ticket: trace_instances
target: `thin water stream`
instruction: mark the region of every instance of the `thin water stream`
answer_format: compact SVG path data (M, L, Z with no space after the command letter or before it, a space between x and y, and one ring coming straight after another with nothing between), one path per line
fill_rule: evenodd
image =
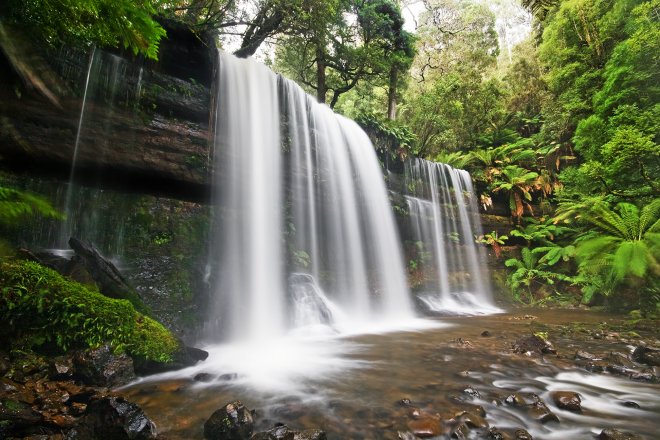
M524 318L525 313L472 317L447 317L434 328L340 337L296 337L297 345L288 340L268 347L243 346L239 345L211 348L211 359L189 370L144 379L122 391L142 407L169 439L201 439L203 424L210 414L228 402L239 399L249 408L256 410L257 430L265 430L280 422L297 429L317 427L326 430L330 439L397 439L400 432L408 432L415 408L447 420L464 409L478 405L484 408L488 425L500 428L524 428L536 439L589 439L608 426L654 439L660 427L660 385L636 382L606 374L590 373L575 366L570 360L577 350L630 352L625 343L608 340L581 339L561 336L560 326L582 321L592 326L613 317L578 311L531 311L538 319ZM519 409L502 403L505 397L516 392L538 394L561 421L541 424ZM544 327L558 350L558 356L527 356L511 352L513 340ZM582 413L575 413L557 408L548 394L555 390L576 391L582 396ZM483 431L471 430L467 438L486 438ZM472 397L463 391L470 386L480 397ZM410 406L400 405L401 399L410 399ZM633 400L640 408L624 406ZM480 335L485 329L491 334L488 338Z

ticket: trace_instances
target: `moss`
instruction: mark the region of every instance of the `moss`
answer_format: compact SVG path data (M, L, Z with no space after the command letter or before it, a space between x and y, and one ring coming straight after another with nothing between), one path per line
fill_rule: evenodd
M54 347L61 352L71 348L97 347L106 342L120 352L124 351L135 357L162 362L170 361L180 347L175 337L159 323L137 311L128 300L108 298L78 283L67 280L54 271L33 262L10 262L0 264L0 320L5 324L0 331L0 341L6 346L26 348Z

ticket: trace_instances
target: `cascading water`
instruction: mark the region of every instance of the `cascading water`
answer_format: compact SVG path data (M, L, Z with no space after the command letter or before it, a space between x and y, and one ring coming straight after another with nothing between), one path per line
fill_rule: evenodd
M89 59L85 79L83 96L74 147L68 184L62 205L66 220L60 226L56 237L49 244L60 249L68 249L68 241L71 236L82 238L101 246L103 250L116 256L121 255L123 224L116 225L112 230L114 236L110 238L107 230L100 227L102 223L101 218L107 215L102 208L105 202L103 190L84 188L76 183L76 175L81 149L93 149L97 155L109 151L112 147L109 143L112 138L109 134L113 130L112 121L116 111L121 108L135 108L140 96L142 84L142 67L138 73L134 72L135 68L123 58L99 50L93 49ZM126 131L122 136L130 137L131 133ZM138 78L133 83L128 80Z
M493 304L487 274L482 268L485 264L485 258L482 251L475 245L475 236L481 235L481 226L470 175L466 171L457 169L445 164L432 162L421 159L411 159L406 164L405 170L406 184L409 193L406 198L410 215L412 233L426 271L432 273L432 281L420 298L432 312L479 314L499 311Z
M402 321L413 317L396 230L379 164L367 135L353 122L335 114L328 107L316 103L294 83L276 75L259 63L220 53L215 146L217 177L215 247L222 250L212 258L218 271L214 300L209 315L209 338L254 341L276 338L302 323L326 323L344 329L369 322Z

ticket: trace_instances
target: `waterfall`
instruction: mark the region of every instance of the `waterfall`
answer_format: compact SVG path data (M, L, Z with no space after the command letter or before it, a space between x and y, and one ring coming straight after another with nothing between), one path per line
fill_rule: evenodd
M405 166L405 182L408 193L405 197L408 205L412 234L425 278L431 280L419 297L432 312L480 314L500 311L492 303L492 297L485 267L485 256L482 249L475 244L475 237L482 235L477 203L469 172L456 169L446 164L432 162L421 159L410 159Z
M109 231L101 227L104 218L107 214L104 208L107 202L103 189L87 188L80 185L77 180L78 169L84 160L80 157L94 155L97 159L112 149L113 131L119 129L114 121L115 115L126 110L136 118L135 109L139 100L142 86L142 67L137 74L136 68L124 59L94 48L90 55L86 72L81 106L75 140L68 183L62 204L65 220L60 226L56 236L49 241L49 246L68 250L68 239L73 236L92 242L108 253L119 257L123 244L123 223L118 224ZM126 142L130 142L132 132L121 127Z
M334 113L326 106L317 103L293 82L278 76L261 64L220 53L215 114L215 212L213 249L209 263L216 271L208 320L208 338L215 340L221 337L231 340L261 340L281 336L302 323L327 323L338 328L351 328L361 323L403 320L414 317L405 275L399 240L380 166L369 138L355 123Z

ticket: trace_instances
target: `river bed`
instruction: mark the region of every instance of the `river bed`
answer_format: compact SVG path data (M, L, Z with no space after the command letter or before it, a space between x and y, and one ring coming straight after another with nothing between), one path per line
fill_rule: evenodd
M168 439L203 439L203 423L214 411L230 401L239 400L255 412L255 430L266 430L279 422L295 429L318 428L325 430L329 439L395 439L409 435L424 423L434 424L439 431L428 436L438 438L449 435L457 415L465 411L484 412L488 425L506 431L523 428L536 439L590 439L609 426L653 440L660 431L660 386L657 382L657 371L650 370L657 383L632 380L624 375L590 372L575 363L574 358L578 350L598 355L618 353L626 357L641 340L657 346L658 329L646 328L626 333L611 330L621 319L613 316L577 310L526 310L487 316L441 317L427 320L418 329L346 336L295 335L295 341L303 341L293 350L289 342L262 347L207 347L211 353L209 360L186 370L145 378L123 389L122 393L142 407ZM546 336L555 346L557 354L515 354L511 348L516 339L534 333ZM558 418L558 422L545 418L544 423L524 406L507 404L507 397L515 393L528 402L536 394ZM555 390L580 393L582 411L578 412L557 408L551 396ZM488 438L488 429L472 427L463 438Z

